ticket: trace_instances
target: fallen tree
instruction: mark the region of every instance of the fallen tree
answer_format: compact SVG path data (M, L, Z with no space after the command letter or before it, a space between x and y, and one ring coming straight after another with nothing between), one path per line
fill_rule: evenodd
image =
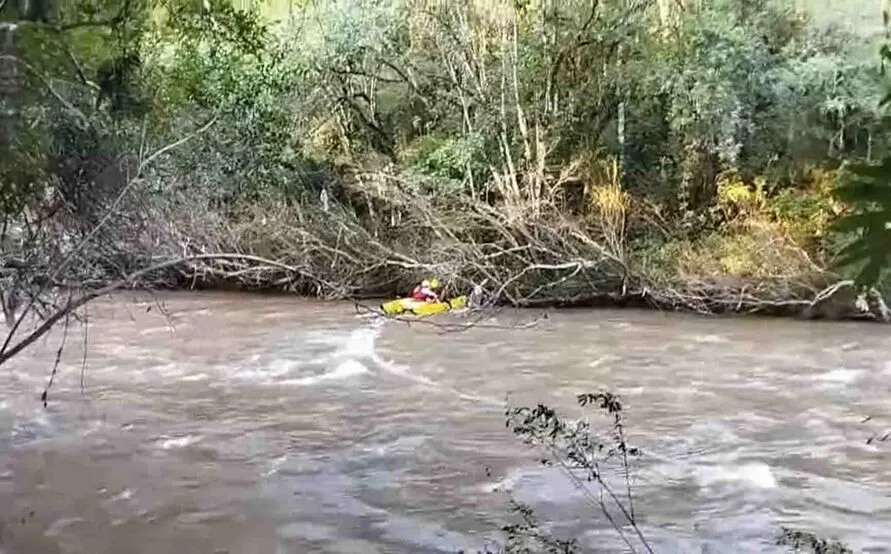
M706 314L751 313L818 318L891 320L888 308L877 290L859 292L849 280L818 285L819 279L830 280L830 274L798 280L780 279L749 282L742 280L667 282L649 278L622 253L595 240L596 233L561 215L509 221L493 207L480 203L449 213L421 203L396 226L375 233L344 206L289 206L282 203L246 211L240 220L214 222L193 203L182 203L190 208L178 216L153 214L154 226L138 225L139 234L122 245L107 244L120 236L120 227L110 236L98 227L62 257L58 265L41 269L19 261L6 260L7 282L4 298L25 298L0 351L0 365L19 353L64 319L75 316L90 301L121 289L226 287L244 290L271 289L335 299L357 299L395 294L423 275L437 274L452 294L481 287L489 304L519 307L592 306L641 306ZM109 269L97 279L79 280L79 272L96 269L111 252L118 262L107 267L138 267L116 276ZM18 333L33 310L36 326L24 334ZM42 244L44 251L60 251L57 240ZM154 251L157 255L144 259L138 252ZM15 291L9 283L26 284ZM124 249L138 245L131 255Z

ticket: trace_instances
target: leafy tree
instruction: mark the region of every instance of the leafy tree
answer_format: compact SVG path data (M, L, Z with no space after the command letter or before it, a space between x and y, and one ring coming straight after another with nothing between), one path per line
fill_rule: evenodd
M843 267L853 267L857 269L855 280L857 284L864 287L877 285L881 280L883 272L891 261L891 155L885 154L878 163L858 163L850 165L846 180L837 188L836 196L851 208L849 213L839 219L836 226L838 230L855 236L840 252L838 264ZM886 45L881 48L880 53L883 63L891 60L891 47ZM891 101L891 86L889 92L881 102L883 108ZM884 119L885 132L891 132L891 121Z

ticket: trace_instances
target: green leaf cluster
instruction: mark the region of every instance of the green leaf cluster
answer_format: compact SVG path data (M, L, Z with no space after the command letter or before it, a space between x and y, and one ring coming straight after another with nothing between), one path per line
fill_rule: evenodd
M875 286L882 281L883 273L891 264L891 155L886 154L876 163L861 162L852 164L847 168L846 177L835 192L836 197L850 207L850 211L836 222L836 230L854 236L839 252L837 265L856 269L855 281L858 286L865 287ZM891 48L884 44L880 50L883 65L891 60ZM891 83L887 93L879 105L884 108L891 102ZM883 118L885 132L891 132L891 119Z

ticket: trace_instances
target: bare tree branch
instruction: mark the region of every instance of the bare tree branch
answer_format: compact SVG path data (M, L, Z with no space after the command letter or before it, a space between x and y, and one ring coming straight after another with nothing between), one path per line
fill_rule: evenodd
M105 225L116 212L119 205L141 176L146 167L158 157L183 144L207 130L217 119L213 118L195 132L181 139L160 148L147 157L141 160L135 174L126 184L117 196L109 209L98 223L63 259L52 271L45 283L37 293L31 299L17 319L0 348L0 357L2 357L21 324L29 314L36 299L52 285L69 264Z
M291 271L298 272L297 268L271 260L255 256L236 254L199 254L160 262L132 273L121 279L95 290L87 291L76 297L70 294L64 304L44 319L39 326L19 341L0 352L0 366L5 363L50 331L54 325L64 318L68 317L89 302L136 283L141 278L154 272L199 260L224 259L232 260L237 259L249 260ZM11 338L12 333L7 338L7 345Z

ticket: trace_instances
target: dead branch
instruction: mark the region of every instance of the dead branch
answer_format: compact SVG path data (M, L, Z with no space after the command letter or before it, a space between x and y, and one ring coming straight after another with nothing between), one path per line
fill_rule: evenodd
M135 173L124 186L100 220L80 242L65 255L60 262L53 267L49 273L48 277L38 289L36 293L31 295L28 302L13 324L0 350L0 361L23 321L29 316L31 311L43 296L50 286L54 285L58 279L71 263L108 223L117 212L118 208L123 200L131 191L142 175L148 165L164 154L194 138L210 128L217 119L214 118L193 133L174 142L161 147L146 157L141 159Z

